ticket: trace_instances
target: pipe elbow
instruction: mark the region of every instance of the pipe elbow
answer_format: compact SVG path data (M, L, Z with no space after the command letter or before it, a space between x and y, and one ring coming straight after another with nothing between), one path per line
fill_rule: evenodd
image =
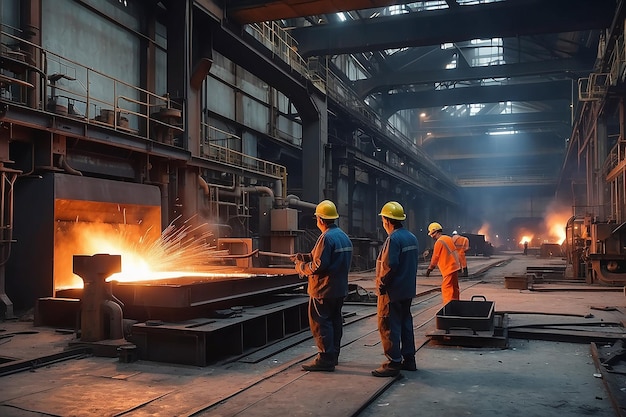
M82 172L79 171L70 166L66 159L64 155L60 155L59 158L59 164L62 168L62 169L68 173L73 175L82 176Z
M201 175L198 175L199 188L203 189L204 193L205 196L210 194L209 187L208 183L207 183Z
M107 311L109 318L110 325L109 338L113 340L124 339L123 324L123 312L121 306L115 302L111 300L104 300L102 303L103 308Z

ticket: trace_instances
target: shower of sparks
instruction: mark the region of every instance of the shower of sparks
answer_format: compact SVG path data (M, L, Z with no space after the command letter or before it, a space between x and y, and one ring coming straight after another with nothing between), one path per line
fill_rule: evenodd
M166 227L160 235L151 227L145 227L141 225L80 222L71 223L71 227L57 235L59 264L64 260L70 261L73 254L82 254L91 255L104 253L121 255L122 271L110 276L108 280L122 281L126 282L142 280L161 279L184 276L191 276L210 271L220 259L229 254L226 250L218 250L211 244L213 240L209 225L205 223L200 224L189 219L178 225L179 217ZM72 281L59 286L65 288L82 287L82 279L73 273Z
M208 229L207 224L193 224L190 219L185 221L179 226L175 225L177 218L165 228L157 239L148 238L149 230L129 248L122 252L122 272L113 275L107 279L122 282L174 278L182 275L189 276L201 274L197 271L206 271L208 265L223 256L228 254L228 251L217 250L215 246L210 244L212 234Z
M156 271L195 270L214 261L218 257L228 254L228 251L219 251L208 242L213 233L206 230L207 224L191 225L187 219L180 228L172 223L165 228L159 239L138 246L138 252L150 265L152 271Z

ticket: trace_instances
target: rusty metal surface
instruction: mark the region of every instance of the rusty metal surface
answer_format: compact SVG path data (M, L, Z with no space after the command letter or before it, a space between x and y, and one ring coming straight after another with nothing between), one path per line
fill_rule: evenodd
M251 268L243 270L232 270L233 277L221 276L217 278L192 276L182 276L178 278L149 281L126 282L113 284L113 293L126 305L161 308L171 308L180 309L207 306L225 301L260 295L277 293L292 290L306 283L291 269ZM252 274L248 277L237 276L237 273Z

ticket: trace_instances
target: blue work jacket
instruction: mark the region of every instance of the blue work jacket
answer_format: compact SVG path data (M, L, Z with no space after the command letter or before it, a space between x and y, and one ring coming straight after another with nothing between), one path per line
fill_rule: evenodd
M308 277L308 287L307 291L310 296L314 298L326 298L345 297L348 293L348 274L350 269L353 249L352 243L347 235L335 224L331 224L328 229L321 234L310 254L310 261L303 264L303 271Z
M416 294L416 278L418 262L419 245L415 235L403 227L393 230L384 243L376 263L376 287L380 294L381 290L389 295L390 301L396 301L413 298Z

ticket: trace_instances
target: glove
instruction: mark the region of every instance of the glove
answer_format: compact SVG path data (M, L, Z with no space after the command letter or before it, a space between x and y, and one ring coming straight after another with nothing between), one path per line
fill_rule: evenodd
M296 260L295 263L295 268L297 273L299 274L300 278L306 278L306 275L303 270L304 264L304 262L299 260Z
M378 291L380 295L383 295L387 294L386 285L382 284L378 287Z
M428 277L429 277L429 276L432 271L432 269L428 268L425 273L425 276Z
M300 261L304 261L304 254L300 253L295 253L297 254L292 254L289 259L293 262Z

